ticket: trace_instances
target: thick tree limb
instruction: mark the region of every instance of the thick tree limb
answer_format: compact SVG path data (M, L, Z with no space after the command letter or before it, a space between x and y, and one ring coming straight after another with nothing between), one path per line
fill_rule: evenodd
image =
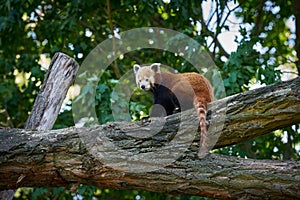
M220 136L215 148L226 146L250 139L269 132L275 130L294 124L300 123L300 77L299 77L292 80L275 84L257 89L255 90L243 93L227 98L227 105L226 118L221 136ZM218 101L213 104L217 106L216 110L220 110ZM226 102L226 99L222 100Z
M40 130L47 130L52 128L56 120L60 110L62 103L65 98L71 84L73 83L79 66L77 62L68 56L62 53L56 53L52 59L49 68L42 86L40 91L34 103L33 108L26 122L25 129ZM4 190L0 192L0 199L5 200L12 200L15 190Z
M162 123L163 119L151 119L151 123L114 122L99 126L84 128L74 128L46 131L28 131L16 129L0 129L0 189L7 189L25 186L37 187L50 186L63 186L72 183L81 183L99 186L103 188L126 189L141 189L159 192L186 195L198 195L223 199L231 198L274 199L297 199L300 195L300 161L281 161L242 159L218 155L211 155L202 160L198 160L197 153L198 136L189 148L185 148L183 143L178 142L168 146L176 137L179 121L183 131L179 133L181 138L188 134L192 125L197 123L197 117L191 117L192 111L183 113L167 117L162 129L155 135L147 135L152 129L156 128ZM226 117L222 131L215 148L237 143L280 128L300 122L300 77L290 81L276 84L230 97L211 104L211 122L210 127L218 127L210 129L210 137L218 135L219 115L226 110ZM185 152L176 150L183 148Z

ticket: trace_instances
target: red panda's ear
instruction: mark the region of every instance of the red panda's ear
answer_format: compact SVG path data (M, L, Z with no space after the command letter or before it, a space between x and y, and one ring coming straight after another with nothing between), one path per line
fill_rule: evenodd
M140 68L140 65L136 64L134 64L133 68L134 70L135 75L136 74Z
M151 69L152 70L156 73L161 73L160 69L160 65L162 64L159 63L153 63L153 65L152 63L150 67Z

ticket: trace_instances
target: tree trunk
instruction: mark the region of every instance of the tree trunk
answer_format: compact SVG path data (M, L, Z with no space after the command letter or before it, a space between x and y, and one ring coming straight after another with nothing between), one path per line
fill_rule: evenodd
M42 86L33 106L33 108L26 122L25 129L40 130L47 130L52 128L59 113L62 103L65 98L70 85L74 82L75 78L79 65L73 59L66 55L62 53L56 53L52 59L50 64L49 69ZM11 200L16 190L5 190L0 192L0 200Z
M26 122L25 129L40 130L45 130L52 129L61 108L61 106L71 85L74 81L76 76L77 71L79 66L77 62L68 56L62 53L56 53L52 59L49 69L42 86L33 106L31 113Z
M65 186L71 183L80 183L98 186L102 188L123 189L141 189L158 192L185 195L196 195L226 199L230 198L235 199L297 199L300 195L300 161L281 161L244 159L212 154L201 160L197 156L199 136L195 130L188 128L199 122L192 109L186 112L162 118L152 118L146 122L114 122L103 125L83 128L71 128L47 131L34 131L15 129L0 129L0 189L8 189L26 186L33 187ZM233 96L214 102L209 106L210 110L208 118L210 122L209 138L217 138L214 148L235 144L280 128L300 123L300 77L289 81L275 84ZM186 147L185 138L191 134L196 137ZM154 134L150 133L158 127L162 127Z
M295 21L295 27L296 31L295 32L296 36L295 41L295 49L297 53L297 60L295 62L297 69L298 74L300 77L300 4L299 0L293 0L292 3L294 13Z

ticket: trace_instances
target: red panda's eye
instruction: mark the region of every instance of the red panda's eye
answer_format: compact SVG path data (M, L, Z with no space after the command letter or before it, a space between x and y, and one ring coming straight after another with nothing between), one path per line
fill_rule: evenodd
M148 82L148 79L145 80Z
M141 82L141 80L138 81Z

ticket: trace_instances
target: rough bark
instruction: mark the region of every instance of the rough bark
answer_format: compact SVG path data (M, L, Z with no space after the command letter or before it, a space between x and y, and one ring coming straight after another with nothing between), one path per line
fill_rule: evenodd
M52 129L64 99L70 86L74 81L79 66L75 60L66 55L62 53L56 53L52 59L49 68L42 86L40 91L34 103L33 108L29 116L25 125L25 129L40 130L45 130ZM4 190L0 192L0 199L5 200L11 200L16 190Z
M82 183L98 186L102 188L125 189L141 189L159 192L186 195L196 195L226 199L230 198L235 199L297 199L300 195L300 161L277 161L244 159L219 155L210 155L201 161L197 156L197 146L199 138L198 133L187 149L184 143L179 142L171 143L179 133L181 140L193 130L189 128L196 124L198 119L194 116L192 110L183 113L170 116L164 119L160 118L154 118L147 122L114 122L99 126L83 128L74 128L46 131L33 131L14 129L0 129L0 189L7 189L25 186L37 187L54 186L63 186L73 183ZM300 123L300 77L293 80L276 84L226 98L215 102L210 105L210 128L209 137L213 137L221 133L214 148L222 147L240 142L277 129L294 124ZM163 126L155 135L150 134L152 129ZM227 111L225 121L223 114ZM224 126L220 125L224 122Z
M52 59L50 64L49 69L42 86L40 91L36 99L29 117L28 118L24 129L41 130L45 130L52 129L53 126L61 108L62 103L65 98L70 86L74 81L76 76L77 71L79 66L77 62L68 56L62 53L56 53Z
M296 36L295 43L295 49L297 53L297 60L295 62L297 69L299 77L300 75L300 2L297 0L293 0L293 8L295 19L295 26L296 30L295 32Z

